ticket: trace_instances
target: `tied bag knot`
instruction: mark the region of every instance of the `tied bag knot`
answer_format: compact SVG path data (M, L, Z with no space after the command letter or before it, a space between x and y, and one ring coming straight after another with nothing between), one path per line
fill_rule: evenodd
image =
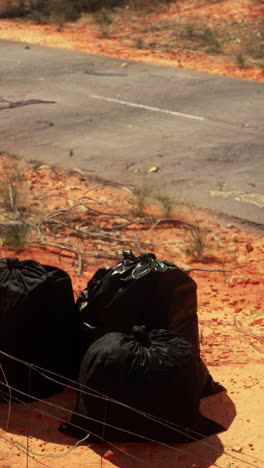
M15 258L7 258L7 266L9 270L12 270L18 268L20 263L19 259L14 257Z
M139 326L137 325L132 327L132 334L133 338L137 341L142 345L147 347L150 346L151 342L150 338L147 332L147 328L145 325Z

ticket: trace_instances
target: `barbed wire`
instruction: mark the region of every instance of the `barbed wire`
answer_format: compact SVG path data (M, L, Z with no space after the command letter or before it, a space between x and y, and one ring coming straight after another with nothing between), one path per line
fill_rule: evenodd
M45 378L61 385L65 380L74 384L76 386L67 385L68 388L92 397L101 399L119 405L166 427L182 435L186 435L186 429L188 432L188 437L195 441L199 441L203 445L211 449L218 451L219 449L207 442L199 439L207 436L191 429L189 429L155 416L114 399L94 389L79 383L77 381L67 378L47 369L42 368L34 364L29 363L21 359L17 358L0 350L0 354L4 355L23 364L44 377ZM147 439L143 436L109 424L102 421L91 418L90 417L51 403L44 400L33 397L28 393L23 392L18 389L7 384L6 382L0 382L11 390L17 391L21 394L59 409L62 409L68 413L73 414L100 424L105 424L110 427L132 435ZM247 465L259 468L259 467L232 454L230 454L224 450L223 453L227 456L247 464ZM245 455L261 463L264 461L245 453ZM60 381L57 380L44 373L52 374L59 377ZM149 439L149 441L163 445L161 442ZM83 388L77 389L76 384ZM192 455L188 452L184 451L185 454ZM82 430L87 430L83 428L79 428ZM204 459L202 460L207 462L209 461ZM220 465L214 464L215 467ZM164 445L171 448L171 446ZM196 435L200 438L194 436Z
M49 406L62 410L89 420L132 435L140 438L144 441L148 442L152 442L192 458L199 459L202 461L210 464L210 466L214 466L217 468L224 468L224 467L200 455L191 453L190 451L180 448L155 440L134 432L125 430L125 429L109 424L105 421L96 419L68 409L59 405L51 403L41 399L35 398L35 400L48 405ZM65 420L48 412L42 410L38 408L33 408L22 400L17 397L12 397L17 401L27 407L31 412L35 412L41 414L51 417L65 424ZM126 451L122 451L118 446L107 440L102 436L89 430L89 433L93 435L102 441L110 445L119 451L124 452L124 454L141 462L142 463L147 464L144 460L138 458L131 454ZM262 468L257 465L249 462L226 452L223 452L225 455L255 468ZM81 426L74 423L70 423L70 426L72 426L83 431L87 432L87 429ZM31 395L21 391L16 390L24 396L27 395L32 397ZM0 390L0 394L5 394L8 398L8 393L4 392ZM210 447L215 449L214 447L207 444L209 448Z
M51 417L60 422L64 423L66 421L58 416L57 416L42 410L38 408L32 407L24 401L20 399L17 397L12 397L19 403L14 403L18 408L21 404L27 407L29 410L31 412L44 415L50 417ZM113 448L138 461L142 463L147 464L145 461L139 458L125 450L122 449L115 444L109 441L104 440L104 442L108 444L113 447ZM83 427L73 423L71 423L71 427L72 426L83 431L85 430ZM89 433L97 437L102 440L104 439L99 435L91 431ZM0 389L0 394L5 395L9 395L1 390ZM53 405L58 408L57 405ZM45 401L42 402L46 403Z

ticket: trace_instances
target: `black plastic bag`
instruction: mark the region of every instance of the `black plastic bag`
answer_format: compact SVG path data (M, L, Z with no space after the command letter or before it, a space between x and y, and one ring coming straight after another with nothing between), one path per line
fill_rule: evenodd
M69 423L59 427L62 431L79 438L83 437L86 433L90 433L89 441L142 442L150 440L161 442L190 442L224 430L222 426L202 416L199 412L199 386L196 373L197 369L192 347L188 342L173 332L166 330L155 330L147 332L144 326L134 326L131 334L108 333L94 342L88 349L82 360L80 378L81 389L88 393L80 392L75 410ZM142 413L148 413L149 417Z
M16 258L1 258L0 263L0 350L10 355L54 372L68 378L77 378L79 373L80 356L79 345L80 324L78 315L75 306L71 280L68 274L62 270L52 266L44 265L32 260L20 261ZM0 353L0 361L3 373L0 368L1 391L9 392L3 383L7 381L10 386L35 397L46 397L63 390L63 386L49 380L27 366L12 359ZM25 400L27 396L11 390L14 397ZM58 379L57 377L49 374L51 378Z
M82 321L94 326L102 326L106 329L117 329L121 331L130 330L133 325L145 323L150 327L155 328L163 327L178 332L190 342L197 353L199 353L197 306L196 284L193 279L172 263L165 260L158 261L154 254L146 254L136 257L129 251L124 251L124 260L113 267L99 269L88 283L88 287L81 294L77 302Z
M161 328L171 330L177 333L191 344L195 352L200 384L200 393L202 397L217 393L225 389L222 386L214 382L200 357L197 308L197 286L194 280L174 264L165 260L157 260L154 254L148 253L135 257L131 251L123 251L124 259L115 266L98 270L88 284L87 288L81 294L78 299L77 304L80 314L82 323L90 326L90 335L86 327L86 333L83 346L84 351L94 339L108 331L115 331L128 332L134 324L140 325L145 324L150 328L157 329Z

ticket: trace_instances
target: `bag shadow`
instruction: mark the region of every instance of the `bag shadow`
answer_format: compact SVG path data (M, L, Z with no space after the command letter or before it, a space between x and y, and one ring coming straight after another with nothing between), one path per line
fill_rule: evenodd
M119 443L113 444L107 443L89 444L89 441L82 443L64 458L71 466L71 457L85 455L88 461L90 456L99 462L102 457L106 458L115 466L119 468L140 468L145 464L157 468L176 468L185 468L194 464L198 464L199 468L208 468L217 461L224 451L223 445L218 435L214 435L204 439L186 444L168 444L168 446L156 443ZM8 421L9 427L7 432L19 436L29 435L44 442L68 446L74 446L77 440L58 431L61 422L69 420L76 401L76 391L67 389L62 393L58 394L42 402L37 401L30 404L12 404L9 422L8 419L9 407L7 403L0 403L0 426L5 430ZM229 428L236 415L235 405L225 391L218 394L202 399L200 403L200 409L203 415L216 421L227 429ZM50 452L48 444L44 451ZM50 402L53 406L46 404Z

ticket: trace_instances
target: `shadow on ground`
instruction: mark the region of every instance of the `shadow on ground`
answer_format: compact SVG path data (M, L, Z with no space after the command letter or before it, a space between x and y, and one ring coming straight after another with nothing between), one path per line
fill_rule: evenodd
M106 443L102 444L90 444L84 443L72 452L79 456L80 450L85 449L85 456L89 458L89 452L93 458L97 455L99 460L104 456L114 465L120 468L140 468L143 464L157 468L165 467L170 468L185 468L190 465L198 463L199 468L207 468L216 462L223 452L224 448L218 436L212 436L196 442L185 444L172 444L168 446L152 443L131 443L111 445ZM49 443L70 446L75 444L76 440L58 431L60 421L67 421L75 404L76 392L67 390L42 402L35 402L28 405L22 404L12 404L9 422L8 421L8 404L0 403L0 427L5 430L8 422L8 430L7 436L14 435L20 439L28 434L32 438ZM228 429L236 416L236 412L234 404L227 393L223 392L201 400L200 409L204 415L216 421ZM49 453L52 449L47 445L44 451ZM71 453L65 457L70 462ZM11 437L14 442L17 438Z

